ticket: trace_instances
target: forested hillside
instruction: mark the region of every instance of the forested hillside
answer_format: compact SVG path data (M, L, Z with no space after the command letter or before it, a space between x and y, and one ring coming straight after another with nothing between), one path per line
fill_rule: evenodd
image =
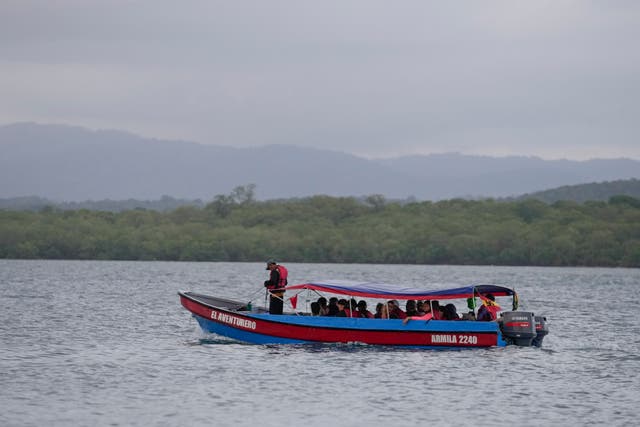
M184 207L168 212L133 210L118 213L81 210L61 211L50 208L37 212L0 211L0 257L9 258L229 261L260 261L270 257L289 262L462 264L565 266L617 266L640 267L640 200L626 196L617 196L606 202L560 202L550 205L534 200L505 202L453 200L402 204L388 202L381 196L370 196L364 200L318 196L294 200L258 202L253 199L251 191L236 191L228 196L220 195L204 207Z
M531 198L543 201L547 203L553 203L563 200L570 200L582 203L589 201L607 201L611 197L617 195L625 195L640 198L640 180L636 179L630 179L628 180L621 180L565 186L529 194L518 197L521 200Z

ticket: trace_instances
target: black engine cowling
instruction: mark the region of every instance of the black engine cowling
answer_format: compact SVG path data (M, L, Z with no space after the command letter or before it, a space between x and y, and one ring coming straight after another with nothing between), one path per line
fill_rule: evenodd
M520 346L531 346L533 341L537 336L535 316L532 312L509 311L501 314L500 325L504 339L508 342Z
M535 321L536 333L536 337L532 340L532 345L539 347L541 347L544 337L549 334L549 330L546 317L542 316L534 316Z

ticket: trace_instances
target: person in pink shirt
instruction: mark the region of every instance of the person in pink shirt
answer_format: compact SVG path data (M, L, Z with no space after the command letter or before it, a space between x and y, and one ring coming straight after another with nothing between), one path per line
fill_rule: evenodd
M422 310L424 314L417 316L409 316L404 319L403 320L403 324L407 324L410 320L422 320L426 321L430 320L434 317L433 316L431 312L431 302L427 300L423 302L422 306Z

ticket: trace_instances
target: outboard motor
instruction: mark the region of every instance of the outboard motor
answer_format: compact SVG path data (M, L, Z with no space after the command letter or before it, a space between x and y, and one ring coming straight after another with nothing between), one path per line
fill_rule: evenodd
M537 335L532 341L532 345L537 347L541 347L543 339L549 332L549 330L546 317L542 316L534 316L535 322L536 331Z
M502 314L500 326L502 331L503 336L507 341L519 346L531 346L534 339L537 335L534 313L530 312L509 311Z

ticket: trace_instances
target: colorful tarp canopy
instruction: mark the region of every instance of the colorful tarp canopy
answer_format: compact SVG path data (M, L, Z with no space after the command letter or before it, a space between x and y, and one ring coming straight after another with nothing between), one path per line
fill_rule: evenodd
M471 285L462 287L430 291L422 289L401 286L390 284L371 282L365 282L343 281L338 281L333 281L311 282L289 286L284 289L289 290L301 290L308 289L323 292L353 296L387 299L415 299L419 300L434 299L448 299L469 298L475 295L492 293L495 296L508 296L516 294L512 289L495 285Z

